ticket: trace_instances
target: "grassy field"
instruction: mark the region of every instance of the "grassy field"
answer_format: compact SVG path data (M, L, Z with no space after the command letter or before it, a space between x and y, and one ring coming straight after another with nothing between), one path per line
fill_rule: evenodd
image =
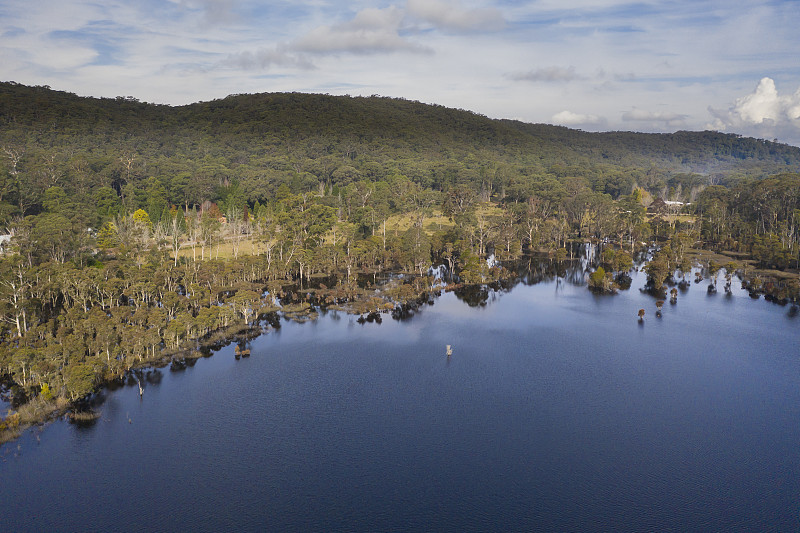
M386 230L387 234L401 235L415 224L421 214L417 212L410 212L400 215L393 215L386 220ZM434 208L424 216L423 226L425 231L430 235L436 232L446 230L455 226L438 208ZM226 259L234 257L234 245L228 238L218 245L206 247L205 252L205 259L214 258ZM239 255L250 255L264 253L264 245L251 238L246 238L241 241L239 248ZM201 257L201 248L198 244L193 252L191 246L184 244L179 252L179 257L191 258L195 256L199 261ZM494 205L483 205L478 212L485 215L497 215L502 211ZM382 226L376 229L376 234L382 231Z
M690 257L698 263L705 264L712 260L720 266L732 261L749 277L756 275L761 276L766 276L778 280L785 280L798 279L798 271L794 269L787 269L784 271L758 268L755 260L746 258L747 254L743 252L727 251L722 251L718 252L714 251L699 249L691 249L689 252Z
M646 222L651 222L656 219L660 218L669 223L673 222L688 223L694 223L696 220L696 216L692 215L680 214L675 215L667 214L648 214L646 217Z
M419 213L412 212L399 215L395 215L388 218L386 222L386 230L388 235L391 232L397 235L401 235L415 224L416 221L419 217ZM435 210L424 217L423 228L427 233L432 234L437 231L445 230L455 225L439 210Z
M205 259L216 259L214 258L226 259L234 257L234 245L230 242L223 242L218 245L205 247ZM263 246L251 239L242 239L239 249L239 255L256 255L263 252ZM192 246L188 245L184 245L179 252L179 257L185 257L191 259L193 256ZM201 259L201 247L197 245L194 252L198 261Z

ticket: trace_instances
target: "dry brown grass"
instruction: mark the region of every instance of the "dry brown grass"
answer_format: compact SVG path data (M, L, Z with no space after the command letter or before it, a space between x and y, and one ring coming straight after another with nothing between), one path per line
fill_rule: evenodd
M73 411L68 414L69 419L75 422L87 423L96 420L100 417L101 413L97 411L89 410L91 411Z
M69 403L65 398L59 397L49 401L44 399L40 396L33 399L20 407L18 411L21 424L26 426L44 421L57 413L62 411L68 407Z
M736 257L732 255L728 255L724 252L718 252L710 250L700 249L691 249L687 252L690 258L699 263L705 263L709 261L713 261L719 264L724 264L733 261L741 265L744 261L740 257Z
M696 222L697 218L693 215L681 214L671 215L673 214L660 214L648 213L645 218L646 222L651 223L657 219L661 219L669 223L692 223Z
M46 400L41 397L37 397L20 407L16 412L10 413L0 425L0 444L14 440L20 436L24 430L33 425L45 422L66 411L69 405L69 401L62 397Z
M737 264L738 269L743 270L747 277L757 276L770 278L777 280L790 280L798 278L798 272L792 269L788 269L784 271L769 269L758 268L756 261L747 258L748 254L743 252L727 251L715 251L700 249L690 249L688 253L692 260L698 263L704 264L711 261L723 266L727 263L732 261Z
M417 211L410 212L391 216L386 219L386 234L401 235L414 225L419 218L421 213ZM456 226L437 206L427 212L423 218L423 229L430 235ZM230 259L234 257L234 244L228 238L218 245L207 246L203 255L204 259ZM245 238L240 242L238 256L264 254L265 248L263 244L252 238ZM197 245L192 249L191 245L184 244L178 252L179 257L190 259L194 257L199 261L201 260L201 247ZM491 203L483 203L478 206L477 213L484 216L496 216L502 214L502 209ZM332 231L324 238L325 242L332 242ZM376 235L381 235L383 230L382 223L376 230Z
M431 234L454 227L455 223L450 220L439 208L434 208L425 216L423 226L427 233ZM411 212L392 216L387 219L386 226L387 232L394 232L399 235L411 228L419 216L419 212ZM502 214L503 210L497 206L490 203L483 203L478 206L476 213L480 216L497 216Z
M392 233L392 234L401 235L414 225L419 218L420 212L410 212L399 215L394 215L388 218L386 222L386 228L387 234ZM430 213L425 215L423 222L423 228L429 234L445 229L454 225L440 210L435 209ZM383 231L381 226L380 231Z
M15 440L20 437L22 433L22 429L6 429L0 430L0 445Z
M205 247L204 260L213 259L229 259L234 257L234 244L230 242L224 242L217 245L209 246ZM254 239L243 239L240 244L238 256L249 255L257 255L263 252L263 246ZM190 245L183 245L179 251L177 256L192 259L194 256L199 262L201 259L201 246L195 245L194 253ZM170 258L174 256L170 252Z

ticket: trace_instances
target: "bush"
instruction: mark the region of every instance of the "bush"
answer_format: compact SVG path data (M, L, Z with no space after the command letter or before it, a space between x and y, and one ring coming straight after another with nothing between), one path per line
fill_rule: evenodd
M20 414L9 410L7 415L5 419L0 420L0 431L8 430L12 431L16 430L19 426L20 422Z
M589 277L589 284L594 288L601 288L603 284L605 277L605 269L602 267L598 267L598 269L592 273Z
M49 384L45 383L41 385L40 396L43 400L49 401L53 399L53 395L50 389Z
M94 390L96 378L94 370L92 367L84 363L68 366L65 377L65 384L71 399L76 400L90 394Z
M617 287L610 272L608 274L603 267L599 267L596 271L590 274L589 279L589 289L599 292L615 292Z

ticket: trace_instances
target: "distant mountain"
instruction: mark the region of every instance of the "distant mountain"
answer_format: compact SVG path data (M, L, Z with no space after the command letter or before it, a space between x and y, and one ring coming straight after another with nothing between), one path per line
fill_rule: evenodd
M494 193L525 195L532 189L541 189L542 179L584 178L597 191L617 196L629 193L633 183L652 190L667 186L677 176L691 175L691 183L722 183L744 177L758 177L800 170L800 148L769 141L707 131L652 134L625 132L591 133L557 126L491 119L475 113L401 99L292 93L243 94L179 107L141 103L130 97L88 98L43 87L31 87L9 82L0 84L0 145L24 147L29 169L36 158L66 165L62 170L67 182L75 177L68 167L69 159L80 153L93 172L119 184L125 171L111 163L125 154L134 156L141 176L162 176L182 170L195 174L213 164L228 179L251 181L268 172L270 182L260 194L269 194L282 181L294 189L312 189L319 182L337 186L353 179L381 180L394 173L406 175L423 186L442 190L459 182L479 188L491 180Z

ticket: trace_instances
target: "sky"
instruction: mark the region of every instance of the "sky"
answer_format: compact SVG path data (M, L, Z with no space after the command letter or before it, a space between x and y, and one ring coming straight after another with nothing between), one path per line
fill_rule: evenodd
M591 131L623 130L657 132L711 129L800 145L800 0L672 0L668 1L580 0L412 0L343 2L328 0L0 0L0 79L98 97L132 96L142 101L174 105L211 100L238 93L291 92L390 96L470 110L490 117L555 124Z

